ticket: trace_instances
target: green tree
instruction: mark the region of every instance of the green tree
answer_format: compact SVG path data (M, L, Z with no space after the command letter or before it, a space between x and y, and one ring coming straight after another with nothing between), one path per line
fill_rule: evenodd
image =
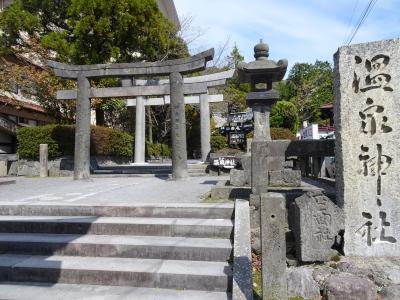
M0 55L11 55L19 53L35 53L44 59L49 57L59 61L76 64L88 64L118 62L150 61L181 58L189 55L186 44L178 35L175 26L161 14L156 0L46 0L17 0L0 13ZM127 110L119 100L102 100L98 99L92 102L101 125L105 123L112 126L127 118ZM53 95L42 95L37 99L46 107L55 108L50 112L62 116L66 110L56 103ZM118 83L115 78L92 81L93 86L104 87L114 86ZM0 77L0 86L5 86L7 82L14 79ZM44 92L41 82L36 82L34 86ZM52 79L62 85L63 80ZM68 114L64 119L70 119Z
M235 44L231 52L226 59L227 61L227 68L232 69L232 68L236 68L238 64L239 63L244 61L244 58L240 53L236 43Z
M175 50L180 50L179 56L188 54L187 50L182 39L178 38L176 28L162 15L155 0L62 0L58 1L46 0L17 0L0 14L0 29L3 33L1 37L1 49L11 51L31 51L34 46L54 51L57 60L77 64L88 64L114 62L152 61L178 55Z
M276 128L286 128L290 130L294 133L296 133L298 129L299 125L299 119L298 112L296 106L292 102L286 101L278 101L273 107L271 113L270 121L271 127Z
M330 62L316 61L315 64L301 63L296 63L292 68L289 73L287 81L278 85L278 89L280 93L280 100L289 101L295 105L299 114L300 121L316 122L320 121L320 106L326 103L332 102L333 98L333 71Z
M236 73L232 78L227 80L227 84L225 89L223 93L225 98L228 103L230 111L234 112L241 111L245 110L246 106L246 98L247 94L250 90L250 85L245 83L240 83ZM240 53L238 48L235 43L235 45L231 52L227 58L227 64L226 68L231 69L236 67L238 63L244 61L244 57Z

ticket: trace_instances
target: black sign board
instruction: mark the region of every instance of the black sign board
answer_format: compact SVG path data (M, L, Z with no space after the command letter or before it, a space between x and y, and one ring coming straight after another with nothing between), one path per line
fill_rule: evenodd
M240 145L245 144L246 140L246 136L244 132L233 132L229 134L229 144L232 145Z
M240 160L239 158L232 156L222 156L220 157L213 158L211 162L213 166L215 166L221 168L232 169L239 165Z

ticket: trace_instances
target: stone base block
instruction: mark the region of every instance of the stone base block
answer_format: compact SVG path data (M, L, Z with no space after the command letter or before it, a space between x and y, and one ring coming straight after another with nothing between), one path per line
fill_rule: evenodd
M275 171L270 171L269 174L269 186L274 186L293 187L297 187L301 186L301 171L297 170L283 169L285 170Z
M350 300L356 300L360 299L369 300L377 300L377 289L375 285L369 279L365 278L361 278L350 274L343 273L338 276L332 277L327 280L324 292L324 295L327 300L343 299Z
M211 197L215 199L235 200L236 199L248 199L250 195L251 191L251 187L236 187L228 185L227 186L227 181L219 181L216 186L212 187L211 192Z
M245 171L243 170L232 169L230 173L230 185L240 187L245 185L246 184L245 175Z

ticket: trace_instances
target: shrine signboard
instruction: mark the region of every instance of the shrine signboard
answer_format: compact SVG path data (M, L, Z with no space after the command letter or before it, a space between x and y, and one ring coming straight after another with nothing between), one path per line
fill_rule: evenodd
M227 169L232 169L236 168L239 164L240 160L238 157L232 156L221 156L219 157L214 157L216 158L212 159L211 164L216 167Z
M335 105L336 143L338 204L345 210L345 254L357 256L400 256L400 123L398 119L400 115L400 39L341 47L335 55Z

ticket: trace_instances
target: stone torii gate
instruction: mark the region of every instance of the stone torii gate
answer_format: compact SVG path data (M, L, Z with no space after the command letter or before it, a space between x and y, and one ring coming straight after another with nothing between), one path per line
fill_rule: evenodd
M130 97L149 96L154 95L154 88L160 89L159 95L171 94L172 136L172 151L173 179L182 179L187 177L186 123L184 101L184 94L202 94L207 87L205 83L201 85L195 84L184 85L182 75L204 70L208 61L212 60L214 55L214 48L188 58L158 62L87 65L69 65L48 60L48 65L53 68L56 76L66 79L77 79L77 91L63 91L56 94L60 100L64 94L65 99L77 99L75 138L74 174L74 180L90 178L90 98ZM132 79L136 76L143 76L148 77L169 75L169 85L153 86L132 86ZM90 79L102 77L122 77L122 87L96 89L90 87Z
M210 143L210 121L209 117L210 113L209 106L209 102L219 102L223 101L223 95L208 95L208 89L220 87L225 85L227 80L233 76L235 70L233 69L227 71L200 76L184 78L184 94L193 96L185 96L185 104L200 104L201 124L201 143L202 161L206 161L211 150ZM121 83L126 87L147 87L145 90L137 89L138 95L133 89L131 94L137 96L136 99L128 99L127 106L136 108L135 139L135 149L134 162L139 164L145 162L145 106L156 106L170 104L170 94L162 94L168 88L170 83L168 79L156 80L133 80L130 78L124 78ZM92 89L97 98L104 98L115 97L114 95L120 91L113 88L107 88L103 89ZM77 99L77 90L66 90L57 92L57 100ZM145 98L150 95L153 98Z
M193 91L197 91L206 85L206 89L199 95L185 96L185 104L200 104L201 151L202 155L202 162L206 161L211 150L210 143L211 135L209 102L223 102L223 95L208 95L208 89L220 87L225 85L227 79L231 78L234 75L235 69L207 75L184 78L184 82L185 86L191 86ZM135 99L128 99L127 106L136 106L135 140L135 152L134 163L145 163L145 106L157 106L170 104L170 95L161 95L156 93L152 96L158 96L160 97L145 98L140 96ZM154 86L169 85L169 80L136 80L135 83L138 86Z
M136 107L135 137L135 148L134 163L140 164L145 162L145 127L146 123L145 116L145 111L144 107L149 106L161 106L170 104L170 95L164 95L164 96L145 98L144 101L135 99L127 99L127 107ZM185 104L200 104L200 118L201 142L202 162L206 161L211 150L210 144L211 134L209 103L222 102L224 99L222 94L212 95L203 94L199 95L185 95Z

